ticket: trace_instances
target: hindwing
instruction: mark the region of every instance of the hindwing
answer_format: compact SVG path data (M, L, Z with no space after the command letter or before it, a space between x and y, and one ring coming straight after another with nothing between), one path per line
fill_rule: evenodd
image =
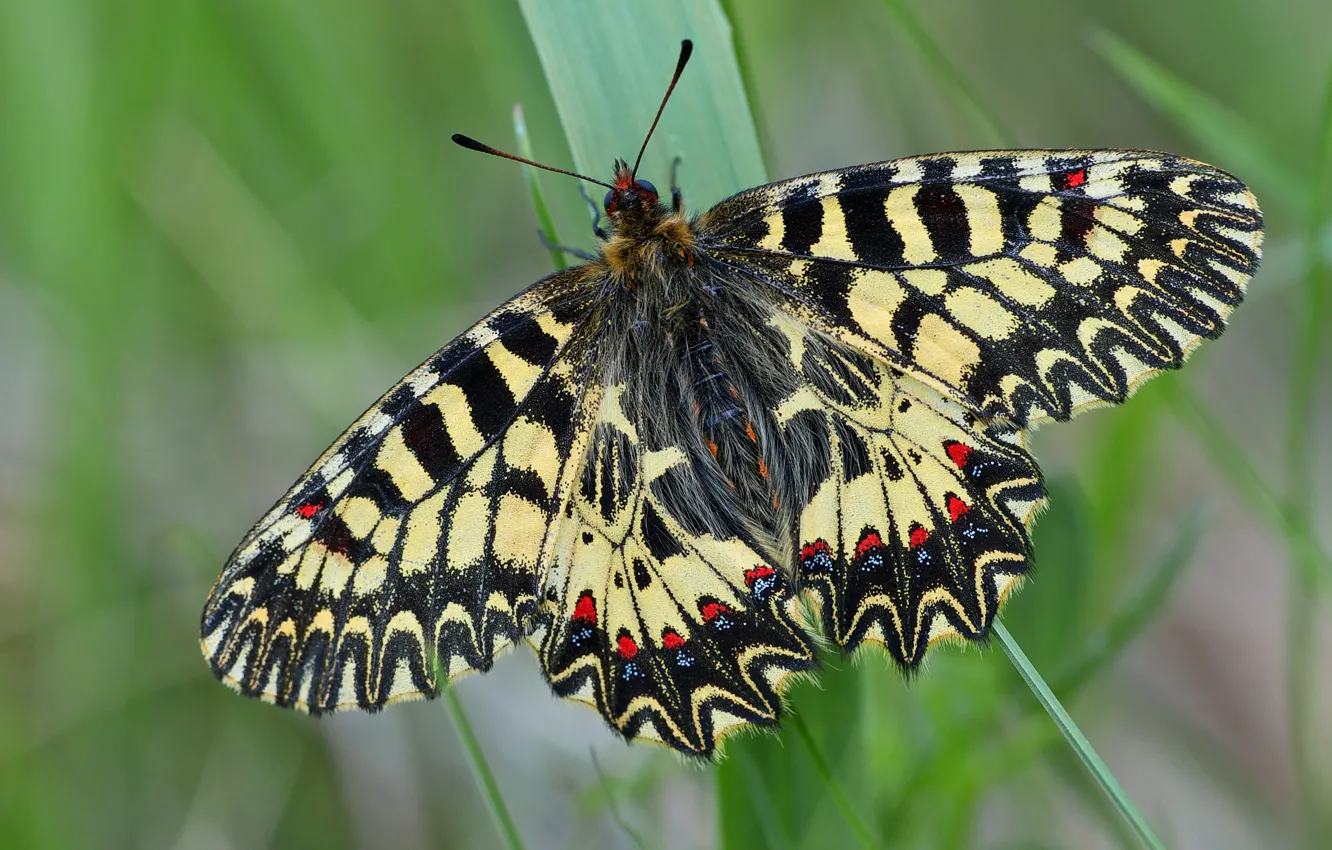
M1219 169L1180 157L1145 151L994 151L923 156L811 175L742 192L709 211L698 223L703 246L738 271L759 276L781 292L787 310L837 339L911 373L982 415L1023 427L1044 419L1066 419L1091 405L1121 402L1143 381L1162 370L1178 367L1201 339L1219 336L1259 259L1262 220L1254 198L1244 185Z
M906 668L916 667L930 642L952 634L975 640L985 636L1008 588L1027 571L1029 544L1026 528L1045 497L1039 471L1024 449L1020 435L1003 425L986 425L952 399L897 368L806 331L795 360L802 385L776 408L783 431L815 427L828 438L828 475L813 486L797 517L797 575L821 604L823 633L847 651L868 640L882 644ZM802 330L789 319L775 318L795 340Z
M581 423L594 346L584 328L588 302L578 270L553 275L500 307L397 384L353 424L248 534L231 556L209 597L202 617L202 647L216 676L248 695L318 713L351 706L373 709L399 699L436 694L436 665L451 678L469 670L487 670L498 652L526 633L537 606L538 566L553 543L554 528L588 435Z
M680 750L708 756L726 730L745 723L767 725L775 722L786 677L813 664L812 651L795 616L796 599L783 559L775 560L745 535L733 505L719 504L718 489L703 479L717 470L697 434L694 440L666 444L653 437L655 423L644 421L645 393L659 394L664 388L637 382L630 387L613 383L604 394L586 462L560 531L546 589L543 631L534 637L547 678L558 694L592 704L625 737L659 741Z

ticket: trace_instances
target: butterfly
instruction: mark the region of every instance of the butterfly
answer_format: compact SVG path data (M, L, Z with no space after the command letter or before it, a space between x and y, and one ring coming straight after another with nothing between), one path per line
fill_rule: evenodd
M1022 150L934 154L828 171L748 189L691 218L675 189L669 205L622 160L601 204L610 225L585 263L548 276L493 311L399 382L353 423L239 543L212 590L202 616L201 645L214 674L243 694L315 714L433 696L463 673L488 670L499 652L528 641L556 695L591 704L619 734L708 757L728 731L776 722L790 679L814 666L816 634L847 652L875 644L910 671L935 641L985 638L1001 605L1029 570L1031 521L1046 499L1041 474L1025 444L1035 426L1127 399L1148 377L1179 366L1202 340L1219 337L1260 257L1262 218L1251 191L1223 170L1175 155L1129 150ZM691 55L687 40L657 119ZM519 159L458 135L463 146Z

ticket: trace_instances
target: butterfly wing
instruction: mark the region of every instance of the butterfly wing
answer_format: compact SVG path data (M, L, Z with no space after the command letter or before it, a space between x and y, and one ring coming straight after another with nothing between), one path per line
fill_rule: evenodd
M752 189L719 204L700 219L701 244L718 259L777 287L791 313L848 345L902 369L980 414L1022 427L1047 419L1066 419L1089 406L1121 402L1142 382L1164 369L1177 368L1201 339L1220 335L1260 257L1262 217L1246 186L1217 168L1171 155L1140 151L995 151L923 156L817 174Z
M587 324L588 301L579 269L553 275L500 307L401 381L354 423L246 536L226 564L206 603L201 628L203 650L216 676L247 695L317 713L352 706L374 709L392 701L437 693L436 665L451 678L469 670L488 670L496 653L523 635L537 606L538 566L555 541L553 531L586 443L582 401L594 355Z
M956 401L897 368L837 343L783 315L772 320L791 340L799 387L776 407L777 424L787 434L814 432L827 447L826 473L797 515L798 570L803 586L817 597L823 616L823 633L849 651L865 641L881 643L905 668L916 667L931 642L948 635L984 637L1005 594L1028 569L1027 523L1045 499L1038 468L1023 448L1021 433L995 424L985 426Z
M724 489L701 479L717 471L696 428L671 428L644 415L648 410L690 416L686 403L664 405L643 395L671 392L669 382L634 380L607 386L580 481L569 504L570 519L561 524L552 567L547 579L543 627L534 638L547 679L558 694L591 704L625 737L658 741L683 751L710 756L723 733L743 724L772 725L780 709L780 695L788 676L813 664L812 651L796 619L797 600L780 565L734 523L735 507L716 503ZM684 442L658 439L668 433Z
M1230 175L1202 163L1163 154L1129 151L1013 151L933 155L816 174L743 192L710 210L699 222L700 242L714 259L772 288L801 386L776 408L783 427L827 433L828 472L799 505L796 533L800 582L820 599L825 634L849 650L866 641L881 642L906 668L917 666L930 642L949 635L984 636L1005 594L1028 568L1028 527L1044 498L1039 471L1024 448L1025 429L1044 420L1068 418L1089 407L1122 401L1141 383L1164 369L1178 367L1201 339L1219 336L1259 258L1262 219L1251 193Z

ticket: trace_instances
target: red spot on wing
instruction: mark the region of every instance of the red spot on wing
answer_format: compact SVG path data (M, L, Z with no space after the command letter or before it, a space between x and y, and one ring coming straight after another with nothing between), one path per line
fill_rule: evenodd
M299 506L296 510L301 517L308 519L312 517L321 510L323 509L324 505L322 502L306 502Z
M1079 170L1066 174L1064 178L1063 185L1063 189L1072 189L1083 185L1087 179L1087 173L1085 169L1079 169Z
M946 447L946 451L951 460L960 468L964 467L968 461L974 450L965 444L953 442Z
M702 615L705 622L709 622L715 619L722 614L729 613L731 609L727 606L723 604L715 602L711 602L703 605L701 609Z
M751 586L758 580L773 575L775 571L772 567L766 566L756 566L755 568L745 571L744 575L746 584Z
M930 536L929 532L921 526L917 526L910 532L909 541L912 548L916 548L927 542Z
M823 539L817 539L812 543L803 545L801 555L803 559L809 559L820 553L826 553L830 552L830 547Z
M583 621L593 625L596 625L596 614L595 605L592 595L585 594L578 599L573 614L573 619Z
M667 631L663 636L662 641L664 646L669 649L676 649L684 645L685 641L676 631Z
M617 649L620 655L626 659L631 659L637 654L638 650L637 645L633 639L627 635L623 635L618 638Z
M955 522L970 510L969 506L956 496L949 496L947 502L947 507L952 520Z
M878 533L871 531L864 536L857 546L856 551L856 557L862 556L871 549L884 547L882 541ZM824 548L828 548L825 543Z

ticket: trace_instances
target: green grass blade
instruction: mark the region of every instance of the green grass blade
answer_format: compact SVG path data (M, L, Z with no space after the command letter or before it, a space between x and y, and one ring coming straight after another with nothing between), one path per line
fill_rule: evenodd
M464 709L452 685L446 683L442 688L442 699L482 791L499 833L507 850L524 850L524 843L507 806ZM436 675L441 682L447 678L446 671L436 668Z
M1107 667L1120 653L1158 614L1185 568L1190 563L1205 532L1210 526L1210 516L1204 505L1185 519L1170 547L1162 554L1154 568L1149 571L1150 579L1144 583L1095 638L1095 642L1084 649L1082 656L1067 672L1056 679L1056 690L1066 696L1076 692L1101 670Z
M826 758L801 717L796 713L789 718L789 723L809 755L832 800L862 847L871 849L879 846L872 834L849 799L834 774Z
M679 180L690 208L706 207L739 190L766 182L766 172L732 46L732 31L718 5L710 0L684 0L678 3L627 4L619 0L520 0L520 5L537 50L573 156L576 169L594 178L607 179L615 157L633 161L668 83L683 38L693 39L695 48L688 72L683 76L647 150L639 174L665 190L674 156L683 157Z
M554 246L559 244L558 235L540 184L538 169L529 165L523 165L523 170L538 224L547 241L549 252L556 270L562 270L568 267L568 263L563 252ZM513 112L514 129L519 155L533 161L534 156L521 105L515 104Z
M620 809L618 797L610 777L604 771L596 755L595 750L590 750L589 756L605 801L606 808L612 820L629 838L639 850L648 850L648 846L639 832L627 821Z
M1005 126L998 114L991 109L953 62L948 57L936 39L930 34L906 0L884 0L884 5L908 41L917 51L922 61L938 81L943 83L955 101L984 139L984 144L997 148L1016 148L1015 137Z
M1308 510L1308 497L1314 492L1314 465L1307 461L1313 421L1312 408L1327 321L1329 273L1328 259L1321 247L1321 235L1329 224L1332 169L1332 75L1329 75L1322 105L1314 162L1309 181L1309 216L1306 227L1304 301L1300 315L1301 326L1296 345L1295 362L1287 407L1285 470L1293 510Z
M1332 560L1311 530L1293 523L1281 499L1245 455L1241 446L1215 417L1210 409L1182 386L1168 397L1176 414L1192 430L1232 487L1259 519L1284 538L1300 557L1296 559L1296 567L1307 574L1305 579L1316 583L1318 570L1332 577Z
M791 850L795 845L783 829L784 819L779 816L772 803L771 785L759 770L753 757L746 750L740 749L727 756L726 766L735 765L739 768L735 781L727 782L727 775L736 773L734 769L719 770L716 784L722 847L748 848L754 846L755 831L762 836L762 843L757 846L771 850ZM738 812L736 785L743 785L745 808L753 811Z
M1080 759L1145 846L1154 850L1163 850L1164 846L1150 825L1125 792L1107 766L1033 666L1001 621L995 620L993 631L1001 646L1021 676Z
M1004 604L1005 616L1029 657L1043 670L1065 670L1074 659L1071 655L1090 637L1092 624L1098 622L1092 607L1094 588L1090 585L1091 571L1087 569L1060 569L1059 564L1088 564L1094 556L1090 531L1092 511L1083 493L1074 480L1064 476L1051 476L1045 483L1050 506L1032 532L1032 567L1041 580L1031 582ZM1014 677L1009 677L1011 687L1021 687ZM1055 565L1049 570L1043 569L1046 564Z
M1213 151L1226 168L1245 174L1248 181L1263 188L1265 195L1272 195L1289 208L1305 209L1307 197L1303 181L1292 174L1285 164L1273 155L1260 135L1229 108L1177 77L1116 36L1106 31L1096 31L1091 38L1091 45L1138 95L1161 111L1180 129Z
M1285 473L1288 521L1296 528L1312 534L1313 504L1317 494L1308 448L1316 443L1313 433L1315 392L1327 323L1329 266L1318 240L1329 220L1329 177L1332 172L1332 73L1326 83L1311 175L1303 307L1286 410ZM1332 825L1319 805L1319 780L1310 742L1316 639L1315 616L1318 600L1315 568L1301 563L1308 555L1292 548L1293 567L1288 586L1285 644L1288 721L1288 746L1295 778L1302 840L1307 847L1326 845Z

